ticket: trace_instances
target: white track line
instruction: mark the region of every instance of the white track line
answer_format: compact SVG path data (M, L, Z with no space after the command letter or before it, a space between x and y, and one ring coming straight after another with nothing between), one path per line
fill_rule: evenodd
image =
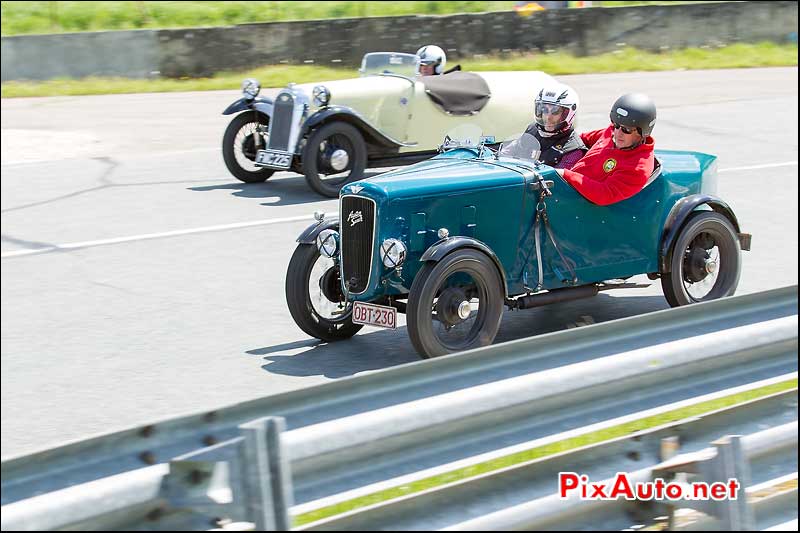
M736 167L721 169L718 171L719 173L746 170L752 170L770 168L789 166L797 166L799 161L788 161L790 162L775 163L759 165L751 166Z
M126 237L82 242L63 244L37 249L8 252L1 254L3 259L7 258L38 254L106 245L176 236L244 228L267 225L303 221L307 221L310 225L315 219L310 215L270 219L247 222L204 227L158 233L145 234Z
M47 253L55 251L61 251L143 240L227 230L267 225L301 221L305 220L312 224L313 218L309 215L255 221L172 231L168 232L147 234L118 238L63 244L44 248L28 250L21 250L3 253L0 257L2 259ZM735 167L720 169L718 173L746 170L751 170L799 165L797 160L787 162L775 163L751 166Z

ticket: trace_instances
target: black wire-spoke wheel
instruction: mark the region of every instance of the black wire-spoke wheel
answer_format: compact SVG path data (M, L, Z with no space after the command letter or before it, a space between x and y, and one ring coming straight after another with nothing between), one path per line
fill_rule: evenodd
M246 111L236 116L229 124L223 137L223 158L228 169L237 179L247 183L256 183L265 181L274 174L275 170L255 165L256 152L260 149L265 149L268 144L269 137L268 130L269 118L261 114L257 114L252 111Z
M349 338L356 334L363 326L352 322L352 303L346 304L341 285L338 266L333 259L322 256L314 244L299 244L289 263L286 281L286 295L288 307L295 322L303 331L313 337L330 342Z
M311 188L321 195L334 198L338 196L340 188L346 184L362 178L366 165L366 146L362 136L358 129L348 123L340 122L333 122L324 125L313 131L307 141L303 150L302 163L303 172Z
M462 249L453 252L436 263L426 263L415 278L408 298L407 325L412 344L422 357L429 358L488 345L492 343L499 329L504 303L504 290L498 270L490 258L477 250Z
M670 263L670 272L661 278L663 292L669 304L674 307L699 302L712 300L733 295L738 285L741 270L740 247L736 232L729 220L723 214L707 211L701 211L690 215L676 240Z

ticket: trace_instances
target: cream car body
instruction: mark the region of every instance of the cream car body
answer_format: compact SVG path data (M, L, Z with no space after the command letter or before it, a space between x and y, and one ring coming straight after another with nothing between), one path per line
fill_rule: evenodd
M418 76L418 57L411 54L387 53L370 53L363 58L360 78L305 84L291 84L278 92L274 99L259 96L256 80L246 80L243 89L246 95L227 109L225 114L243 111L231 122L222 145L226 163L233 174L244 181L263 181L276 170L291 169L304 174L313 190L330 197L337 197L341 186L363 177L366 169L411 164L434 156L447 133L465 124L477 128L485 135L494 137L498 142L523 132L531 122L533 102L538 91L554 78L540 71L470 73L458 71L438 76ZM248 173L241 170L248 161L252 163ZM245 157L234 157L238 148Z
M399 153L406 153L423 150L435 150L441 143L446 133L461 124L477 125L487 135L495 136L499 141L521 133L532 121L532 104L541 87L554 78L540 71L522 72L478 72L491 88L491 97L485 107L475 115L459 116L448 114L427 96L422 77L411 80L395 76L373 75L352 79L309 84L298 84L297 88L310 95L316 86L323 85L330 90L331 97L329 105L346 106L357 112L380 132L391 138L411 146L400 146ZM531 113L520 112L521 103L530 103ZM312 103L309 110L309 116L322 109Z

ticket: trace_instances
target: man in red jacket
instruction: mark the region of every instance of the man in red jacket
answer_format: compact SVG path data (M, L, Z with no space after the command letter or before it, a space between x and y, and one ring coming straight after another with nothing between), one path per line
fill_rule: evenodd
M654 140L650 135L656 121L656 106L647 95L634 93L624 95L617 100L612 107L610 117L612 124L604 129L583 133L580 138L590 150L570 169L560 169L556 171L588 200L599 205L609 205L631 197L641 190L654 170Z

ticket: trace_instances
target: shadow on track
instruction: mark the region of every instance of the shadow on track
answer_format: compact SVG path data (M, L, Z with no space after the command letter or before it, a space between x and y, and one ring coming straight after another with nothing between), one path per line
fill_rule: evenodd
M263 206L280 206L304 204L336 199L322 197L310 189L304 177L300 175L285 173L281 175L277 175L262 183L246 183L237 181L225 184L189 187L188 190L199 192L226 190L233 191L232 196L255 199L264 199ZM373 171L365 173L364 179L376 176L387 170Z
M327 343L311 339L255 349L245 352L251 355L265 355L266 364L261 367L266 371L275 374L300 377L319 376L335 379L422 360L414 350L408 337L407 328L403 324L396 330L378 330L368 327L351 339L334 343ZM663 296L612 296L608 294L601 294L593 298L553 305L531 310L505 312L495 344L612 320L634 316L669 308ZM542 361L540 370L581 361L585 356L580 353L575 353L557 361Z

